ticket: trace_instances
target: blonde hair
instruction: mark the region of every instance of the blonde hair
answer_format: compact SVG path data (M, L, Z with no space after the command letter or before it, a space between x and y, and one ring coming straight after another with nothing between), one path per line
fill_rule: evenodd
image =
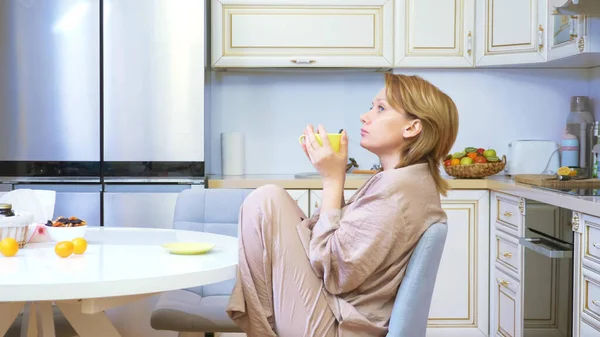
M446 197L449 188L448 183L441 177L440 164L450 151L456 139L459 124L457 107L451 98L429 82L418 76L397 75L385 73L386 98L390 105L398 111L404 110L410 117L421 120L422 130L416 137L409 139L407 145L402 149L400 162L396 168L404 167L421 162L427 162L438 191Z

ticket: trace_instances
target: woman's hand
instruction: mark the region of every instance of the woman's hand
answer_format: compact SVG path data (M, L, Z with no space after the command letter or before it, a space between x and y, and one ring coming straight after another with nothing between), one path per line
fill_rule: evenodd
M346 131L342 131L342 136L340 142L340 152L335 152L332 148L328 138L327 133L323 126L319 125L318 129L323 145L320 145L315 136L312 126L308 125L305 131L305 142L301 145L307 156L324 180L344 182L346 173L346 167L348 159L348 141Z

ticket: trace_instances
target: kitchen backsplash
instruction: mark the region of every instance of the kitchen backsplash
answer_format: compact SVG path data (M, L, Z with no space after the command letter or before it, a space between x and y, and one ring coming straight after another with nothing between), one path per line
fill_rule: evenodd
M359 72L321 72L314 70L308 72L261 73L257 72L209 72L207 92L207 173L221 174L220 132L240 131L245 134L246 159L245 174L292 174L314 170L299 146L298 137L309 122L315 125L322 123L330 133L344 129L348 130L350 141L349 156L355 158L363 170L377 163L377 158L359 146L360 114L370 108L372 97L383 87L383 74ZM570 96L589 95L600 101L600 70L570 69L468 69L464 70L405 70L404 74L417 74L430 81L453 98L458 107L460 115L460 128L455 146L456 150L469 146L494 148L501 154L506 153L509 141L517 139L552 139L560 141L568 112Z

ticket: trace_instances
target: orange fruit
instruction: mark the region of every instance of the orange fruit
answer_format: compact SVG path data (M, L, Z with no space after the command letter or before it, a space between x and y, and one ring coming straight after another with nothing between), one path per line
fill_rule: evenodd
M72 240L73 246L73 253L76 254L82 254L86 251L87 247L87 241L83 238L77 238Z
M562 166L557 170L557 174L562 176L566 176L570 175L572 169L566 166Z
M478 153L476 152L469 152L471 153L467 153L467 156L472 159L474 160L478 155Z
M451 160L451 164L452 166L456 165L460 165L460 159L455 158Z
M58 242L55 247L55 252L59 257L64 258L69 257L73 252L74 248L74 244L70 241L61 241L63 242Z
M571 169L571 173L570 171L569 176L575 177L576 176L579 174L578 169Z
M0 242L0 253L6 257L11 257L16 255L19 249L19 248L18 244L16 240L12 238L6 238L1 241Z

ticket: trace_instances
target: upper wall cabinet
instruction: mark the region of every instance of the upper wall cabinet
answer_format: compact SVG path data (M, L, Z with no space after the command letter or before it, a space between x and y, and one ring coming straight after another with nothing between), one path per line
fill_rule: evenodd
M600 62L600 57L598 53L600 50L600 36L598 36L600 20L598 17L593 18L586 15L559 15L555 8L564 4L566 0L549 0L549 6L548 10L549 16L548 24L549 28L548 39L548 61L564 59L570 56L585 54L592 57L584 58L579 58L581 62L577 63L586 66L597 66ZM589 34L593 29L597 33ZM577 64L575 61L570 64ZM577 60L572 58L570 60Z
M478 2L476 19L477 23L476 36L477 45L476 52L476 66L537 63L546 61L546 28L548 4L546 0L482 0Z
M395 25L395 53L396 57L395 66L402 67L472 67L474 60L475 6L475 0L396 0L395 5L396 20Z
M212 66L218 68L247 67L355 67L368 68L391 67L393 63L393 0L212 0L211 16L212 22Z
M573 55L580 53L577 46L578 45L577 41L581 34L581 27L585 21L585 16L569 15L554 15L550 14L548 22L548 53L547 57L549 61ZM565 0L549 0L549 12L553 14L553 7L563 5Z

